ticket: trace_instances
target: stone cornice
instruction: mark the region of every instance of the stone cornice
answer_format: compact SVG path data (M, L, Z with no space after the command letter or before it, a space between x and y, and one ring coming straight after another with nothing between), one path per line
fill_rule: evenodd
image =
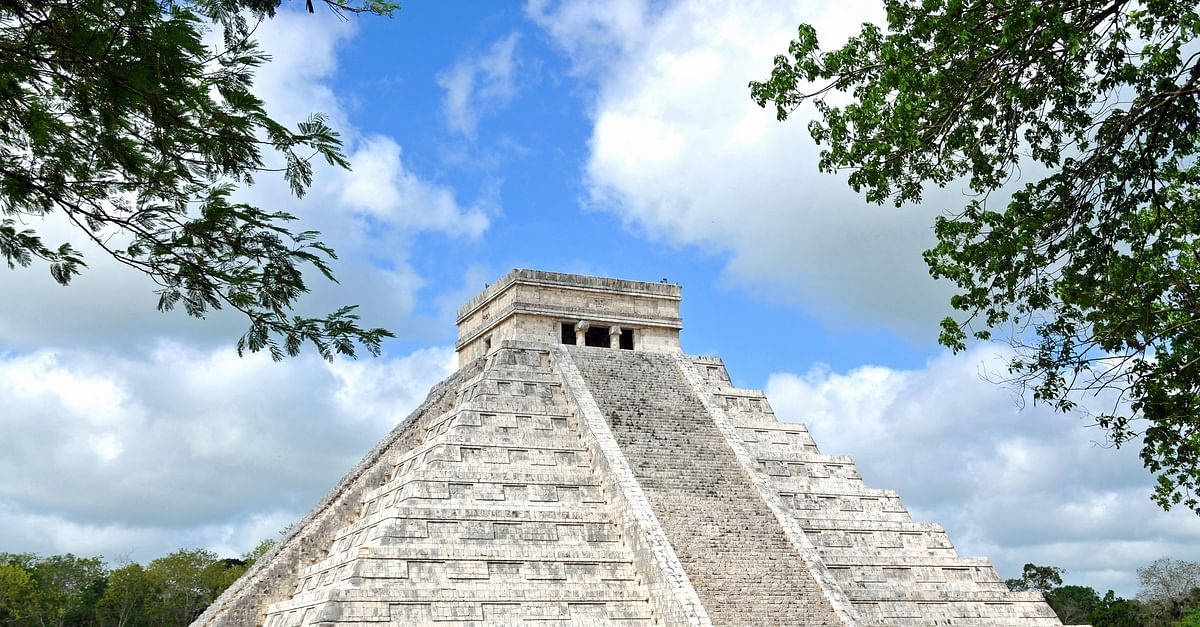
M677 284L648 282L524 269L514 269L489 286L457 310L457 323L461 323L467 317L514 285L522 284L597 293L630 295L645 298L677 301L681 299L681 286Z
M577 309L559 308L547 305L538 305L523 303L514 303L497 314L487 323L456 341L456 349L461 348L488 332L502 322L517 314L532 315L575 320L585 319L590 322L643 328L653 327L677 330L682 329L682 320L677 317L662 318L631 315L616 316L610 313L600 313L582 316Z

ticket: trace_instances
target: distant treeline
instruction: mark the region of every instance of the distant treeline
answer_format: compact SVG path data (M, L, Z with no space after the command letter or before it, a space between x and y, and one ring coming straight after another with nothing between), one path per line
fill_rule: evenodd
M209 550L180 550L152 561L145 566L133 563L110 569L100 557L81 558L71 554L42 557L32 554L0 553L0 625L49 627L54 626L154 627L186 626L273 545L269 539L239 558L222 558Z
M210 550L181 550L142 565L133 563L110 569L100 557L82 558L71 554L42 557L31 554L0 553L0 625L26 626L185 627L274 544L269 539L239 558L220 558ZM1102 596L1090 587L1063 584L1064 569L1026 563L1022 577L1005 581L1012 591L1040 591L1064 624L1090 624L1096 627L1200 627L1200 563L1163 558L1137 570L1141 587L1136 599L1123 599L1110 590Z
M1163 558L1137 570L1141 588L1136 599L1126 599L1119 597L1111 590L1102 596L1090 587L1063 584L1062 576L1066 571L1057 567L1026 564L1021 578L1006 580L1007 587L1015 591L1040 591L1063 623L1068 625L1090 624L1096 627L1200 627L1200 563Z

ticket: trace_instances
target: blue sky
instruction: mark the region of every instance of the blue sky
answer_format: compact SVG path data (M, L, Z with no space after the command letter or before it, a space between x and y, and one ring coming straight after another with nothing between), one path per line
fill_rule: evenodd
M87 273L67 289L52 284L42 267L10 272L5 283L23 299L0 306L0 393L9 403L0 422L0 551L70 552L144 561L186 545L237 554L292 523L453 368L454 308L514 266L682 283L685 351L723 356L737 385L765 389L780 418L807 423L825 453L854 455L868 484L897 489L917 519L941 522L962 554L991 556L1003 576L1015 576L1025 561L1066 567L1069 581L1135 594L1136 568L1164 555L1200 560L1200 523L1187 511L1160 512L1149 502L1150 482L1133 449L1099 448L1084 419L1027 406L980 376L1005 356L998 344L948 356L933 340L950 291L929 278L919 255L931 243L932 216L962 204L961 189L932 190L920 206L869 207L836 176L818 174L802 110L786 125L750 103L745 82L764 76L800 21L813 21L824 41L836 41L880 12L878 1L590 3L531 1L525 4L410 2L393 18L337 18L286 10L258 31L273 61L259 72L258 90L280 121L296 122L312 111L326 112L345 138L352 172L319 169L312 192L297 202L279 181L265 178L241 195L264 206L291 209L338 249L340 286L318 285L303 307L317 311L360 302L365 320L397 331L382 358L326 363L309 354L277 365L260 355L239 359L231 350L242 320L221 313L203 321L155 313L148 283L94 254ZM74 237L69 229L51 220L39 227L48 239Z
M345 59L331 85L350 105L351 114L360 131L402 138L406 165L421 177L452 187L462 201L489 204L495 218L485 237L472 241L452 241L436 236L413 241L413 265L433 285L455 284L470 267L492 278L513 267L552 268L655 280L664 277L685 285L686 346L693 351L720 351L748 384L762 385L768 372L818 360L841 369L869 361L902 367L918 365L935 352L936 321L904 338L882 325L835 326L813 316L805 304L772 299L720 278L729 253L718 248L646 237L640 226L615 218L612 202L592 200L583 174L587 165L597 86L596 76L580 73L550 35L532 23L523 7L515 5L487 7L430 3L407 6L394 20L359 19L359 32L341 51ZM512 39L512 72L508 97L471 103L477 121L469 135L447 122L445 74L493 52L493 45ZM419 300L418 310L435 315L436 299ZM403 350L417 347L423 339L397 343ZM777 349L765 356L758 347L770 342ZM730 84L728 89L745 97L744 85ZM438 340L451 339L453 329L446 327ZM840 183L831 177L824 184L832 186Z

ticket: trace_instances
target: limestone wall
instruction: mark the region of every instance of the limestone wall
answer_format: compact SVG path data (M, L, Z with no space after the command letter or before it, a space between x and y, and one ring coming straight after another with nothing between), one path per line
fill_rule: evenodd
M547 346L508 342L491 354L476 375L457 379L454 401L431 419L421 418L407 447L388 452L379 479L358 495L356 513L331 535L321 551L282 581L273 582L287 593L266 608L265 627L457 624L504 625L532 622L542 625L594 624L647 625L662 622L631 546L632 539L617 520L607 465L598 466L594 439L575 410L574 396L566 392Z
M635 474L713 624L846 625L833 608L817 580L747 476L713 420L676 367L671 355L580 347L567 348Z
M645 578L660 620L667 625L712 625L711 620L676 553L661 523L656 516L638 480L574 361L564 346L555 346L552 353L563 378L566 391L577 408L595 464L605 481L606 491L610 496L613 513L628 538L640 572Z
M896 492L865 486L850 457L822 454L803 425L778 421L762 391L734 388L720 358L561 345L557 336L547 341L494 340L493 351L447 378L260 561L209 607L194 624L353 627L388 624L663 624L1047 626L1060 624L1037 593L1010 593L985 558L959 556L942 526L912 520ZM530 317L522 338L545 321Z
M597 325L613 325L635 329L637 350L679 350L678 332L682 326L679 314L680 285L653 283L528 270L513 270L459 309L457 350L462 363L496 349L504 339L554 343L561 342L560 324L587 321Z
M305 518L292 527L271 551L257 561L253 567L217 598L193 624L200 626L248 626L264 624L267 605L289 598L301 569L325 557L329 546L339 529L358 519L363 496L368 490L382 482L389 470L388 457L411 446L420 433L420 424L446 411L456 400L458 385L478 372L483 365L483 361L476 361L461 369L432 388L425 401L362 459L314 508Z
M985 625L1046 626L1062 624L1038 593L1011 593L985 558L959 556L941 525L913 521L896 491L867 487L849 456L822 454L803 424L778 422L766 397L761 391L734 388L720 359L678 356L678 364L729 442L765 502L780 504L776 508L805 536L800 543L816 553L837 590L851 603L858 620L867 625Z

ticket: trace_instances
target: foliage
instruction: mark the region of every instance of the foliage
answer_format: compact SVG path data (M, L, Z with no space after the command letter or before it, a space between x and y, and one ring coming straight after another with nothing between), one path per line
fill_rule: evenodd
M148 610L148 614L163 624L189 624L215 597L214 591L218 589L219 573L214 567L219 568L218 555L208 550L181 550L151 562L146 569L151 578L161 581L162 587L155 601Z
M1167 558L1161 558L1138 570L1141 587L1137 600L1120 598L1111 590L1101 597L1093 588L1076 585L1063 585L1062 576L1066 571L1057 567L1025 564L1021 578L1006 580L1008 588L1015 591L1039 590L1063 624L1090 624L1096 627L1162 627L1193 624L1186 621L1200 620L1200 589L1192 578L1200 564Z
M1101 626L1116 627L1139 627L1143 625L1143 606L1136 600L1117 597L1113 591L1109 590L1101 600L1100 604L1093 609L1089 614L1088 622L1097 627Z
M1171 625L1186 618L1193 609L1200 609L1200 588L1193 588L1190 590L1175 597L1159 598L1142 602L1142 617L1145 624L1150 625Z
M1111 589L1102 597L1091 587L1072 585L1065 585L1047 591L1044 596L1047 601L1063 624L1083 624L1104 625L1112 627L1136 627L1141 624L1141 607L1138 602L1117 597Z
M1162 625L1172 624L1185 618L1189 608L1200 608L1200 563L1163 557L1137 570L1140 585L1139 598L1143 605L1143 614L1147 621Z
M1005 582L1009 589L1015 591L1024 591L1035 590L1043 593L1062 584L1062 575L1065 571L1061 568L1050 566L1040 566L1030 563L1026 563L1023 568L1022 578L1016 579L1010 579Z
M0 554L0 624L22 626L73 625L100 625L116 627L186 626L272 546L274 541L266 540L240 558L220 558L209 550L180 550L152 561L145 567L134 562L108 571L100 558L80 558L69 554L42 558L31 554Z
M165 585L164 581L146 571L141 565L134 563L116 569L110 572L104 594L98 605L98 619L102 624L120 627L148 624L145 618L148 614L147 610Z
M280 172L298 197L312 184L314 157L336 167L349 167L338 135L318 113L290 129L268 116L252 89L255 70L267 60L251 37L258 23L273 16L281 0L27 0L0 3L0 254L10 268L45 262L53 279L65 286L87 266L78 248L70 243L48 244L27 222L54 215L105 253L155 282L160 311L181 306L190 316L203 317L211 310L230 308L247 316L250 329L238 340L238 352L266 350L276 359L295 354L307 342L328 359L335 354L354 355L357 342L376 355L387 330L361 328L351 305L320 318L289 315L300 296L309 290L302 273L306 266L334 281L329 261L337 257L315 231L293 230L294 216L278 208L262 208L233 199L233 190L261 173ZM390 2L325 0L337 12L390 14L397 6ZM221 43L212 46L204 36L209 27L221 31Z
M1066 412L1077 408L1081 396L1103 394L1113 404L1093 417L1116 446L1142 436L1142 462L1158 479L1154 500L1165 509L1181 503L1200 513L1200 425L1200 320L1200 76L1200 8L1191 0L1097 1L885 0L887 25L867 24L841 48L822 52L813 26L801 25L786 54L777 57L769 80L750 83L753 98L762 106L772 102L781 121L804 102L813 102L819 117L809 124L810 135L823 147L819 166L826 171L849 170L849 184L872 202L917 202L926 186L965 183L975 195L963 208L935 220L936 245L924 254L932 275L957 285L951 304L962 315L942 321L941 343L959 352L969 340L1006 336L1016 350L1007 381L1032 388L1034 399ZM853 102L837 107L826 96L848 92ZM1015 186L1022 173L1045 173L1044 177Z
M1173 623L1172 622L1172 627L1200 627L1200 607L1189 609L1181 619Z
M1137 570L1141 590L1139 597L1144 601L1155 601L1181 597L1200 587L1200 563L1163 557Z
M35 583L29 572L18 563L5 562L0 564L0 624L11 624L26 620L31 617L31 612L34 606Z
M106 570L100 558L82 558L69 554L40 558L30 554L12 554L0 553L0 616L5 623L56 626L84 624L90 620L103 593L106 582Z

